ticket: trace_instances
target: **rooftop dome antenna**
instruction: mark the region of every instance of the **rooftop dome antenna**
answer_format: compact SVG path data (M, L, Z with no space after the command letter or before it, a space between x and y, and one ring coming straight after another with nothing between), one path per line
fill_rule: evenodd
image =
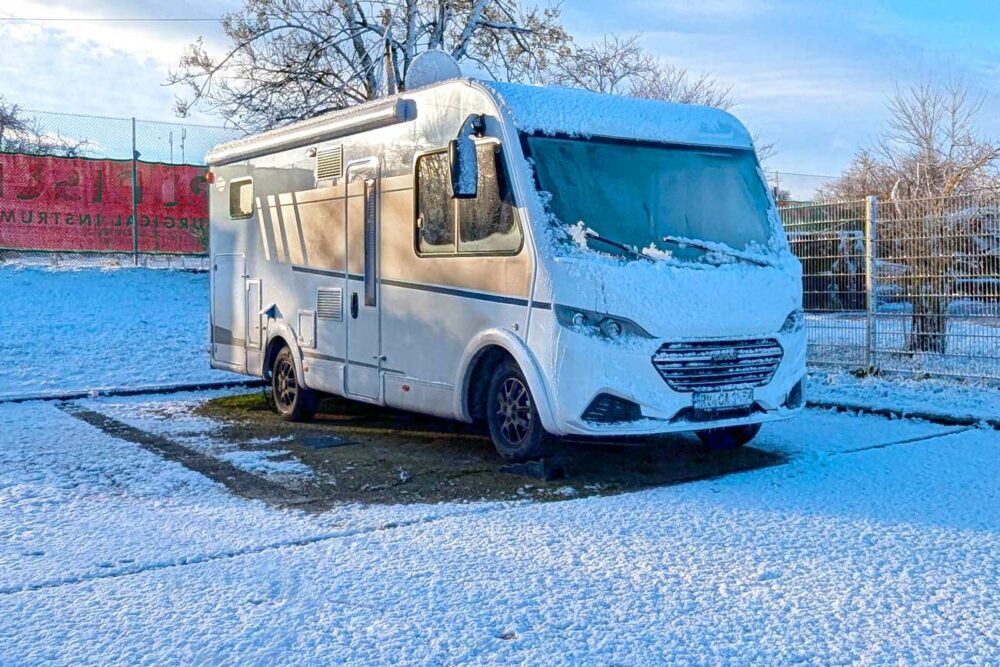
M443 51L434 49L426 51L416 56L407 70L404 81L405 90L410 90L461 76L461 69L457 61L450 55Z

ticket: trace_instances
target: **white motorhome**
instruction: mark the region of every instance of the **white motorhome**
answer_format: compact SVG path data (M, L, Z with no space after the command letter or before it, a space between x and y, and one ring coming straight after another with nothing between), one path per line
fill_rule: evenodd
M555 436L617 436L693 431L712 446L738 446L753 438L763 422L789 417L802 408L805 358L800 265L791 255L749 135L739 121L721 110L589 93L458 78L220 146L210 153L211 363L215 367L266 379L278 410L289 420L309 419L322 393L465 421L485 420L499 453L510 461L539 458Z

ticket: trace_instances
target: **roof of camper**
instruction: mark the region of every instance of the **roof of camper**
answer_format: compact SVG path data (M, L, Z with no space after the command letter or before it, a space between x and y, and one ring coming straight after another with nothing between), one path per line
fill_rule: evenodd
M519 130L531 133L591 136L738 148L752 148L752 139L743 125L731 114L716 108L596 93L573 88L527 85L465 78L447 80L402 93L393 98L377 100L344 110L326 114L219 145L210 151L206 161L210 164L223 157L231 159L254 153L253 148L275 142L294 134L306 139L331 122L348 121L379 108L396 107L402 119L408 119L409 112L401 106L411 93L457 83L478 84L491 93Z
M559 134L637 139L669 143L680 143L741 148L752 148L752 140L745 127L731 114L716 108L596 93L571 88L517 84L478 80L477 82L492 92L507 111L516 127L528 133Z

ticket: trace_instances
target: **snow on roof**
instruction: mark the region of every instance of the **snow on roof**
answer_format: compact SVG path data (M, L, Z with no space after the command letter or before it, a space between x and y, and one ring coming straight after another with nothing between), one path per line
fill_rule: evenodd
M600 136L739 148L752 148L752 140L747 130L737 118L722 110L708 107L595 93L578 89L505 83L484 80L478 82L494 94L501 106L506 108L516 126L523 131L550 134L559 133L582 136Z

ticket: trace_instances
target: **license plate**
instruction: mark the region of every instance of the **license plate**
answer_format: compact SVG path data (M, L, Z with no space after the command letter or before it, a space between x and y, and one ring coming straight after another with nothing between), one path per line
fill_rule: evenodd
M737 389L717 392L697 392L693 394L693 407L698 410L710 411L715 410L727 410L737 408L744 408L752 406L754 397L752 389Z

